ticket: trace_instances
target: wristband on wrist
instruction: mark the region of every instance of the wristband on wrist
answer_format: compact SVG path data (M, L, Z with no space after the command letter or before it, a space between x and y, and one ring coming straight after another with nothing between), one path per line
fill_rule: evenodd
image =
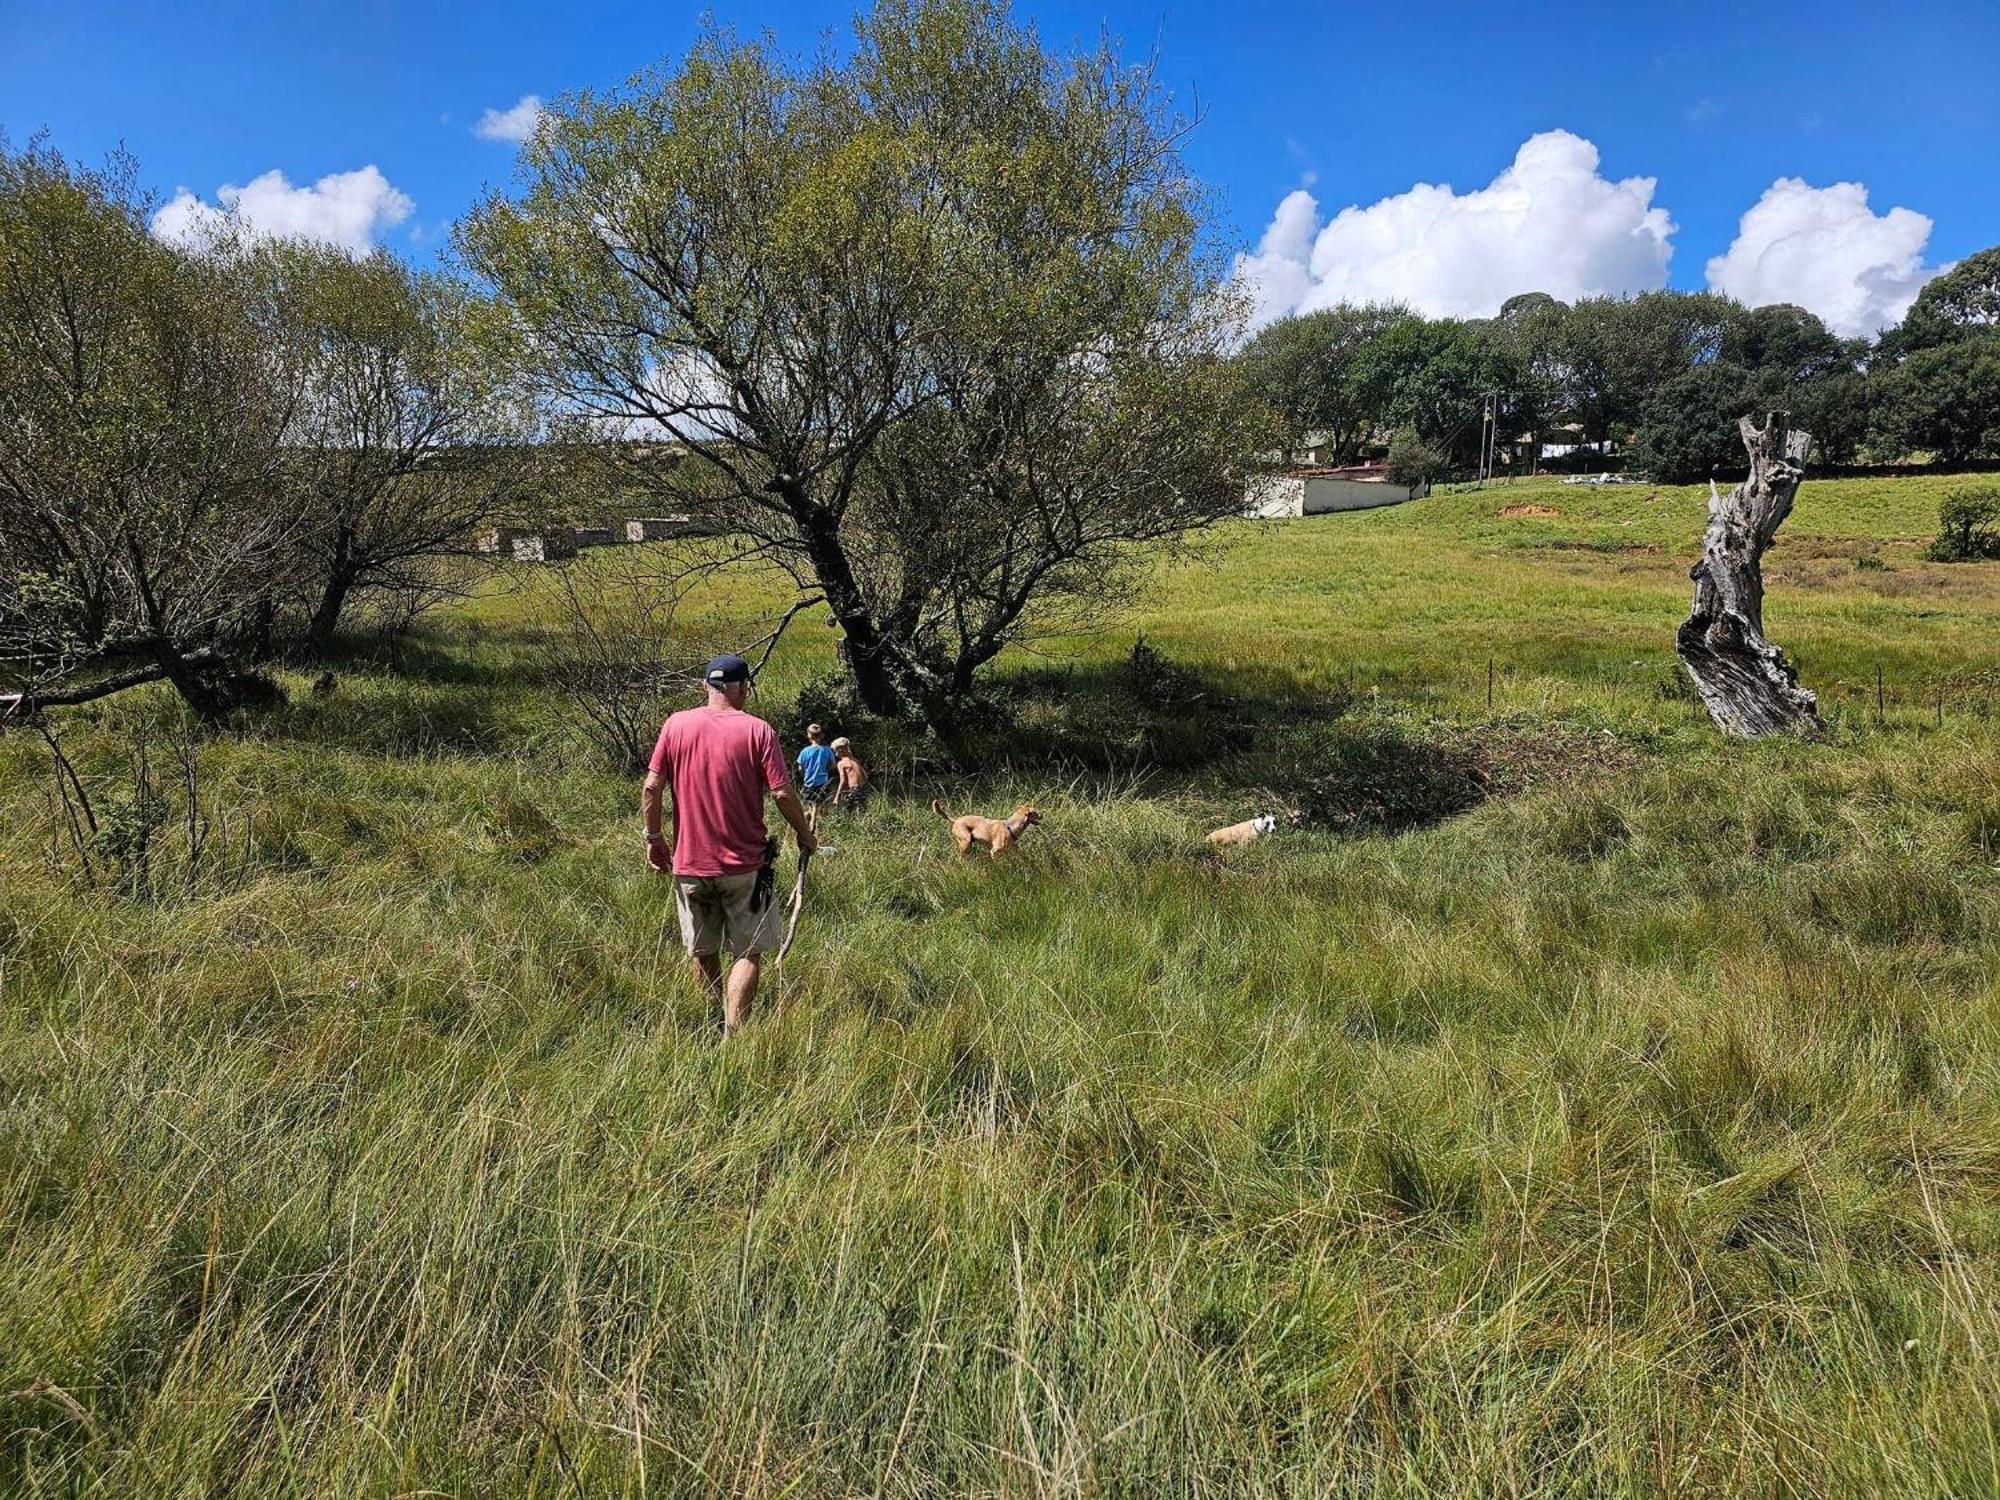
M664 842L664 834L659 832L645 831L645 839L648 844Z

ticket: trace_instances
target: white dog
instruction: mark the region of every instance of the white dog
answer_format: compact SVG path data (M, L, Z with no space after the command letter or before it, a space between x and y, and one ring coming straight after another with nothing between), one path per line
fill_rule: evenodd
M1247 845L1274 833L1280 821L1277 814L1264 814L1243 822L1216 829L1207 835L1208 842L1215 847L1230 847ZM1300 815L1293 813L1288 818L1293 825L1297 824Z

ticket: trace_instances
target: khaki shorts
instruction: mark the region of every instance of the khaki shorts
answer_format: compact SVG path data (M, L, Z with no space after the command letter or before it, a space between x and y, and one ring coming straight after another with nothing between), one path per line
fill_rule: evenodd
M683 944L691 956L716 956L725 947L737 958L755 955L778 946L782 939L782 903L775 888L762 912L750 910L757 872L747 872L712 877L674 876L676 910Z

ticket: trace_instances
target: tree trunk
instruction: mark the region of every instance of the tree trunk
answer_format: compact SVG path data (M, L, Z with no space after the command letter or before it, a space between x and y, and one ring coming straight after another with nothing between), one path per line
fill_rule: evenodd
M872 713L886 717L898 716L904 711L905 699L896 669L895 648L878 629L837 534L837 523L788 494L785 498L799 522L804 544L820 589L846 637L845 663L863 705Z
M241 708L265 706L283 701L285 694L274 680L260 673L243 671L232 661L218 652L205 650L184 654L163 641L155 646L155 658L160 670L204 723L219 723Z
M1750 475L1725 498L1711 485L1710 517L1700 561L1690 570L1695 589L1690 615L1676 633L1676 648L1715 724L1726 733L1752 738L1780 731L1805 732L1821 728L1814 694L1798 686L1796 672L1778 648L1763 637L1761 557L1792 508L1810 441L1809 434L1790 431L1787 413L1772 412L1760 430L1747 415L1738 423L1750 460Z
M269 662L274 654L276 615L276 605L269 591L259 594L255 604L246 638L247 647L251 660L258 662Z
M351 586L351 580L339 570L328 575L322 590L321 598L307 627L305 645L309 656L316 660L325 654L338 627Z

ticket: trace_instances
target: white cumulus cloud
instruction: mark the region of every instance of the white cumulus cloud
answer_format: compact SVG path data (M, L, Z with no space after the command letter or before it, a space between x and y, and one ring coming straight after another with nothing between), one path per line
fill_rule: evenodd
M357 257L370 253L380 234L405 220L415 208L414 201L391 185L377 167L371 164L356 171L328 174L309 186L292 184L280 170L271 169L241 186L226 183L216 191L217 207L183 187L153 215L152 230L160 238L197 247L212 241L231 216L253 237L306 239L333 245Z
M1297 310L1313 287L1308 262L1318 224L1317 204L1310 193L1300 188L1285 196L1264 233L1255 254L1236 256L1234 277L1250 293L1252 326L1260 326Z
M1926 215L1898 206L1879 216L1870 210L1865 185L1846 181L1821 189L1790 177L1778 179L1740 219L1738 234L1726 252L1707 261L1708 286L1751 306L1790 302L1817 314L1833 331L1848 337L1871 336L1901 321L1922 285L1944 268L1922 262L1933 223Z
M1588 295L1632 293L1664 286L1675 226L1665 209L1653 205L1656 178L1636 177L1613 181L1599 175L1600 154L1590 140L1556 129L1532 136L1491 184L1462 194L1445 184L1421 184L1365 207L1349 205L1321 226L1315 199L1302 189L1285 197L1254 254L1238 255L1234 273L1251 296L1254 323L1349 302L1399 300L1433 316L1489 316L1514 293L1543 290L1565 301Z
M540 96L531 93L523 96L512 106L505 110L485 109L473 129L475 134L482 139L518 143L527 141L534 133L543 108Z

